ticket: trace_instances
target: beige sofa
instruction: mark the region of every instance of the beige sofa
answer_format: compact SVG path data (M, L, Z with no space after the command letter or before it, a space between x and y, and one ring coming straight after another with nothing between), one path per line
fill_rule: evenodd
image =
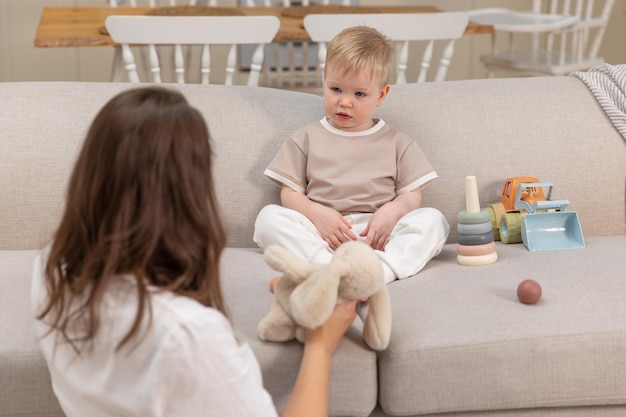
M345 337L334 356L329 411L332 416L434 415L475 416L626 416L626 144L586 86L574 77L480 80L395 86L378 112L387 122L412 135L420 144L441 176L425 189L424 205L440 208L451 224L452 232L446 249L415 277L389 284L393 308L393 328L389 349L378 354L367 349L360 337L358 322ZM67 179L86 129L99 108L117 92L132 87L125 83L0 83L0 416L62 416L51 389L45 365L33 337L29 299L31 264L37 250L48 240L60 215ZM229 233L229 247L223 257L223 283L231 316L241 340L251 344L262 367L265 384L279 409L283 407L293 384L302 350L298 343L263 343L256 336L256 326L272 302L266 285L275 272L267 267L251 239L255 215L263 205L278 201L278 188L261 173L284 139L298 127L324 115L320 96L263 88L185 85L178 87L207 118L217 157L216 182ZM578 212L587 244L583 249L531 252L521 244L497 244L498 262L487 266L470 267L457 264L455 246L457 213L465 208L465 176L476 175L482 207L496 201L507 176L531 175L555 183L554 198L570 199L569 209ZM543 298L537 305L523 305L516 300L516 284L529 277L543 284Z

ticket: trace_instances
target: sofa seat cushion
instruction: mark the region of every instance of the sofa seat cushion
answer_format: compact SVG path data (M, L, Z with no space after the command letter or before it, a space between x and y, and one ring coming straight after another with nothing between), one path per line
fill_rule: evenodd
M390 284L393 314L392 334L389 348L379 355L380 401L383 410L389 415L415 415L446 412L622 404L626 404L626 324L624 255L626 251L626 236L588 238L584 249L530 252L521 244L497 244L498 261L488 266L462 266L456 263L456 245L450 244L416 276ZM542 285L543 295L538 304L526 305L519 302L516 293L517 286L523 279L534 279Z
M36 341L30 304L30 292L33 262L39 251L31 250L21 251L0 251L0 325L0 416L34 416L63 417L64 415L53 393L47 366Z
M39 251L33 250L17 251L0 251L0 286L0 328L3 336L0 345L0 367L2 374L0 381L0 415L45 415L49 417L61 417L63 414L53 393L46 364L37 344L31 318L30 289L33 262ZM264 383L280 409L284 407L293 387L302 355L302 346L299 342L281 343L266 343L259 340L256 331L257 322L268 312L273 296L268 289L269 279L278 274L266 265L258 249L225 249L222 261L222 282L231 319L240 340L249 343L258 359L263 373ZM340 344L333 358L329 405L330 415L368 416L377 403L377 375L376 354L365 346L357 323Z
M266 315L273 300L273 295L269 291L269 282L272 277L280 275L265 264L260 249L227 248L222 257L222 285L231 319L240 339L250 344L261 366L265 386L274 399L276 405L279 410L283 409L293 388L302 356L303 345L295 341L285 343L263 342L257 336L257 326L262 317ZM362 324L358 318L356 323L348 332L333 355L329 394L329 415L340 416L368 416L376 406L378 393L376 353L368 348L363 342L360 330Z

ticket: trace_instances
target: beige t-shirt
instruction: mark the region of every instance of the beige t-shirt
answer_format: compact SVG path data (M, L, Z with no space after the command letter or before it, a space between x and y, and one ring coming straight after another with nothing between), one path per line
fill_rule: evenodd
M265 171L265 175L279 184L284 184L295 190L306 194L311 200L332 208L343 214L360 213L373 213L384 204L394 199L397 195L414 190L437 178L437 174L416 142L405 134L385 124L380 118L373 127L365 131L357 132L347 132L335 128L324 118L300 129L286 140Z

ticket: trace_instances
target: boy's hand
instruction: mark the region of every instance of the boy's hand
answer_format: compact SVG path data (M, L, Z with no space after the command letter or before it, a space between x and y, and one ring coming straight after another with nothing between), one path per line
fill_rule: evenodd
M360 235L366 237L365 242L374 249L379 250L384 250L390 239L391 234L397 223L402 217L413 210L417 209L421 206L422 192L419 187L413 190L399 195L393 200L385 204L374 213L365 229Z
M335 251L341 244L351 240L357 240L357 236L351 231L352 225L337 211L317 203L313 210L309 213L309 218L313 223L323 238L329 245Z
M285 185L281 187L281 202L283 206L300 212L312 222L322 237L334 251L342 244L350 240L357 240L357 236L351 231L352 226L339 212L316 202L311 201L308 197L301 193L296 191Z
M374 213L370 219L366 227L359 236L366 237L365 243L374 249L383 251L390 239L391 234L397 222L396 216L398 215L389 202Z

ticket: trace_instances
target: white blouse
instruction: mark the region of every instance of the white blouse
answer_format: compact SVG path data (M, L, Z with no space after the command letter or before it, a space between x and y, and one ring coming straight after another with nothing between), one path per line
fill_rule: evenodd
M141 334L119 350L115 349L132 325L138 305L136 287L131 277L122 276L108 288L104 297L100 328L90 350L86 349L78 356L71 346L60 338L59 332L46 333L50 327L35 319L35 329L51 375L53 389L67 417L91 417L158 416L177 417L212 416L227 417L278 416L271 398L263 386L260 368L248 344L238 342L228 321L219 311L204 306L192 299L152 288L150 293L152 304L152 325L143 325ZM42 255L35 262L31 293L33 312L36 316L45 298Z

